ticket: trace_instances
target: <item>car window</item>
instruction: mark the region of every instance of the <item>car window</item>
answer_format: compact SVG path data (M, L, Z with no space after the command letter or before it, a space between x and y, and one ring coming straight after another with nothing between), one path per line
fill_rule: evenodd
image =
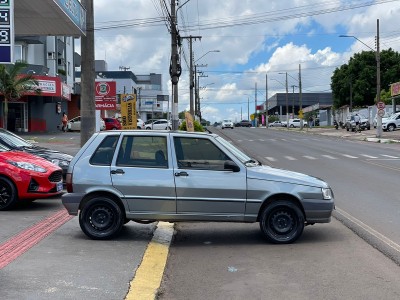
M119 136L117 135L115 136L108 136L104 139L96 150L93 154L90 160L90 163L94 165L110 166L113 158L116 146Z
M195 169L208 170L223 171L225 162L231 159L220 149L208 139L194 138L186 138L174 137L174 143L175 145L178 168L183 169Z
M130 136L128 135L123 138L118 154L116 165L118 166L141 167L158 168L168 168L168 163L167 146L166 137L152 136Z

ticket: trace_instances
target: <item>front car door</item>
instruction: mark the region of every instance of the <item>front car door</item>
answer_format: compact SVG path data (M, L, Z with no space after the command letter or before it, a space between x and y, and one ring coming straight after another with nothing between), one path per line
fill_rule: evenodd
M183 218L187 217L191 217L198 220L225 220L228 218L231 220L242 220L245 212L246 196L246 171L245 167L241 167L239 172L235 172L223 168L226 161L233 161L233 156L224 150L222 146L217 143L214 138L207 136L201 137L182 135L176 134L173 138L173 145L176 153L174 170L176 188L177 206L177 214Z
M152 215L157 216L161 214L176 214L176 208L175 186L172 166L170 156L167 145L167 134L157 133L128 133L124 133L120 141L118 154L111 167L111 174L113 186L122 193L129 207L130 214L137 218L147 218L151 219Z

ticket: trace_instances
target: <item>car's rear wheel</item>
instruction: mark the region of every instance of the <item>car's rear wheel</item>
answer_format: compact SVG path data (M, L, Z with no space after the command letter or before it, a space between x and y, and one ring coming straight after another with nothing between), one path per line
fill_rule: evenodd
M10 209L15 206L16 203L18 199L16 189L14 185L9 179L5 178L0 178L0 210L6 210Z
M390 124L387 126L387 130L390 131L390 132L395 130L395 125L394 124Z
M94 197L85 204L80 212L79 219L80 226L83 232L90 238L98 240L110 239L119 233L125 221L121 208L115 201L107 197Z
M285 244L292 243L298 239L302 233L304 228L304 215L298 206L292 202L284 200L279 200L274 202L273 202L264 208L260 217L260 228L265 238L269 241L276 244Z

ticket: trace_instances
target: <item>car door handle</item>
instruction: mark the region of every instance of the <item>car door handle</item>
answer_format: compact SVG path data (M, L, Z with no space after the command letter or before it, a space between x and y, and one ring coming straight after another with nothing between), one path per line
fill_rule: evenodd
M125 173L124 170L120 169L115 169L117 170L111 170L111 174L124 174Z
M177 172L176 171L175 176L179 177L180 176L189 176L187 172L181 171L183 172Z

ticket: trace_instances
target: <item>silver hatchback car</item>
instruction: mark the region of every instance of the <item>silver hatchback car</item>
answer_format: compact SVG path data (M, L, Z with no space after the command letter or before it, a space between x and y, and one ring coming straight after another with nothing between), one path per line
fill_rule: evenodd
M176 131L129 131L96 132L71 161L67 176L67 193L62 196L62 203L71 215L79 215L80 227L86 235L93 239L108 239L114 237L129 220L143 223L162 220L171 222L191 221L259 222L262 234L272 243L292 243L302 234L305 225L330 222L334 201L332 190L327 183L320 179L303 174L265 166L250 157L216 134Z

